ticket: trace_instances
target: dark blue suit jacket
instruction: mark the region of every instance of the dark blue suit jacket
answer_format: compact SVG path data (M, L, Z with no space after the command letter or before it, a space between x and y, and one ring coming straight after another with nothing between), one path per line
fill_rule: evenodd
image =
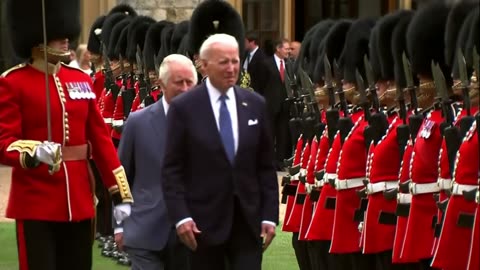
M260 95L238 87L234 87L237 108L239 140L234 166L229 162L222 143L205 83L174 99L170 107L168 115L167 137L165 157L162 171L165 199L170 218L175 224L186 217L192 217L201 231L199 241L207 245L214 245L224 243L230 235L234 209L234 198L236 197L248 224L248 229L256 238L260 236L261 221L266 220L278 223L278 210L279 206L277 177L274 167L273 143L267 125L265 101Z

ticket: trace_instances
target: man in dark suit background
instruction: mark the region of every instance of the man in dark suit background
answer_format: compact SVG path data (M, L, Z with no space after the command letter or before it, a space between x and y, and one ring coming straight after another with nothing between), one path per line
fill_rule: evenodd
M166 150L162 172L166 203L170 218L175 223L179 237L191 250L190 260L192 269L217 270L261 270L262 250L267 248L275 235L275 227L278 222L278 209L279 205L277 177L273 165L273 147L266 112L265 102L262 96L234 85L238 78L240 66L239 43L244 41L243 25L240 15L226 1L206 1L199 5L192 16L192 26L196 25L195 20L203 18L204 13L211 14L212 10L217 12L208 19L217 22L217 26L209 32L202 32L201 37L195 27L191 28L192 50L199 53L207 78L205 82L171 102L168 118ZM212 34L215 30L231 33L236 37L225 34ZM231 25L232 29L224 29L225 25Z
M159 79L164 96L155 103L130 115L124 127L118 151L120 159L124 167L136 200L132 208L131 218L125 221L115 229L115 240L120 249L124 246L131 258L133 270L188 270L188 252L185 246L177 240L174 224L169 221L163 193L162 182L158 168L163 162L165 149L166 123L166 117L170 103L173 98L193 87L197 82L196 70L191 60L182 55L172 54L165 58L160 66Z
M265 79L265 70L263 64L264 60L266 56L262 49L258 46L258 35L252 32L246 34L245 43L246 52L242 64L242 69L250 74L251 82L250 86L257 92L263 94L264 89L266 80Z
M287 104L285 101L287 97L284 80L285 80L286 70L286 61L288 58L290 50L290 42L286 39L282 39L274 42L275 52L273 56L265 59L264 64L266 71L265 81L267 80L263 94L266 100L268 112L270 120L270 124L274 140L274 144L277 164L276 165L279 170L283 169L285 166L283 161L291 156L292 150L290 135L288 124L289 120L289 109Z

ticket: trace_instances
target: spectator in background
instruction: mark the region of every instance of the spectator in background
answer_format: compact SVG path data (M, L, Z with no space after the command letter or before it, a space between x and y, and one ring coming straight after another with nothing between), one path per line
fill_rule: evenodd
M301 44L301 43L297 41L293 41L291 42L290 43L290 51L289 55L291 59L295 61L297 58L300 50Z
M265 75L264 71L263 62L266 57L265 53L263 51L259 46L259 42L258 36L254 33L246 33L245 43L246 53L242 62L242 69L250 74L251 82L250 86L256 91L260 93L263 93L265 81Z
M84 72L89 75L91 75L92 71L91 66L91 54L87 49L87 44L80 44L77 48L75 53L76 57L75 61L78 68L82 70ZM72 67L73 63L71 63Z

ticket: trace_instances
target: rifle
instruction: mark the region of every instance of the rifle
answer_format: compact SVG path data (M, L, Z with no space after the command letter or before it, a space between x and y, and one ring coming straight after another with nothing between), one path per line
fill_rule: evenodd
M327 90L329 99L329 103L330 107L326 112L327 127L328 129L329 145L331 147L333 143L334 137L338 129L337 128L339 117L339 112L335 105L335 92L332 80L332 70L327 56L326 54L324 58L325 80L325 86L324 86Z
M137 44L136 57L136 58L138 73L139 91L140 101L143 102L148 93L150 88L149 86L149 82L145 77L145 70L142 59L143 59L141 50L139 46Z
M320 120L320 112L316 100L313 88L314 88L313 84L310 79L306 72L300 67L297 72L299 76L302 87L305 93L303 96L305 101L304 102L307 109L305 113L304 122L306 126L305 134L308 139L312 139L315 135L319 138L325 127L325 126Z
M370 103L367 99L366 94L364 82L362 77L357 68L355 75L356 76L357 90L359 92L360 96L360 100L358 105L362 107L364 111L364 116L366 121L370 120ZM369 125L364 130L364 138L366 150L368 154L368 152L371 142L374 141L373 127Z
M342 75L341 71L335 59L334 62L334 70L335 86L337 89L336 93L338 94L340 101L340 107L344 114L343 117L339 118L338 123L338 129L340 133L341 142L343 146L343 144L347 136L354 125L353 122L349 116L347 101L346 102L345 94L343 90L343 86L341 81Z
M414 113L408 117L409 123L410 135L413 143L415 141L416 137L424 118L423 114L419 113L418 108L418 104L416 94L416 87L414 83L410 63L407 57L405 52L403 52L402 56L403 68L406 81L406 86L405 90L409 92L410 98L410 104L412 109Z
M438 65L434 65L433 60L431 64L432 72L438 97L437 98L441 100L442 112L445 120L440 126L440 130L443 130L443 135L445 139L446 143L447 150L447 154L449 162L450 172L454 172L454 165L456 157L456 154L460 146L461 142L460 132L459 132L458 128L453 125L453 118L454 120L453 110L451 106L451 102L448 95L446 82L443 73Z
M397 85L396 90L396 101L398 102L399 110L399 115L402 120L402 124L398 126L397 127L397 142L399 146L399 149L400 163L402 162L405 149L406 146L410 135L410 130L408 125L407 124L407 114L404 93L404 89L399 85Z
M375 112L368 120L369 125L366 131L371 134L373 143L377 145L377 143L387 131L389 125L388 120L385 114L381 112L377 93L377 89L376 84L373 73L373 69L366 54L364 57L364 65L367 79L369 86L368 91L372 98L372 102L373 108ZM368 131L369 128L372 131Z
M291 78L289 73L285 71L285 86L287 94L287 98L285 102L286 102L289 109L290 115L291 117L289 121L289 125L291 136L293 146L296 142L301 133L301 124L302 126L299 110L298 112L298 107L296 103L296 99L294 89L296 89L296 82L295 77Z
M459 121L459 123L461 138L463 138L466 134L475 120L475 117L471 115L471 104L469 94L469 80L468 78L466 64L464 56L460 48L457 48L457 56L458 64L460 79L460 86L462 90L463 100L463 108L467 111L467 115L462 117Z
M116 101L116 99L120 91L120 89L116 83L111 68L110 62L108 57L106 48L104 44L102 44L102 49L104 64L105 84L104 82L105 87L108 91L112 93L113 99L114 105Z

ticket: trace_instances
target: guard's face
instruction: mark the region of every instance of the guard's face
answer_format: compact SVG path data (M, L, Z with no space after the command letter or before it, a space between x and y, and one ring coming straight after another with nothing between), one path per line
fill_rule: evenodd
M238 79L239 73L239 52L237 47L221 44L213 44L208 53L206 59L203 60L203 67L213 86L222 91L225 91L231 87L234 86Z
M69 51L69 40L67 39L59 39L57 40L53 40L48 42L47 46L53 49L65 52Z
M195 75L191 67L177 63L171 63L169 71L169 78L166 83L160 82L166 101L170 103L173 98L192 88L196 82L195 78L196 74Z

